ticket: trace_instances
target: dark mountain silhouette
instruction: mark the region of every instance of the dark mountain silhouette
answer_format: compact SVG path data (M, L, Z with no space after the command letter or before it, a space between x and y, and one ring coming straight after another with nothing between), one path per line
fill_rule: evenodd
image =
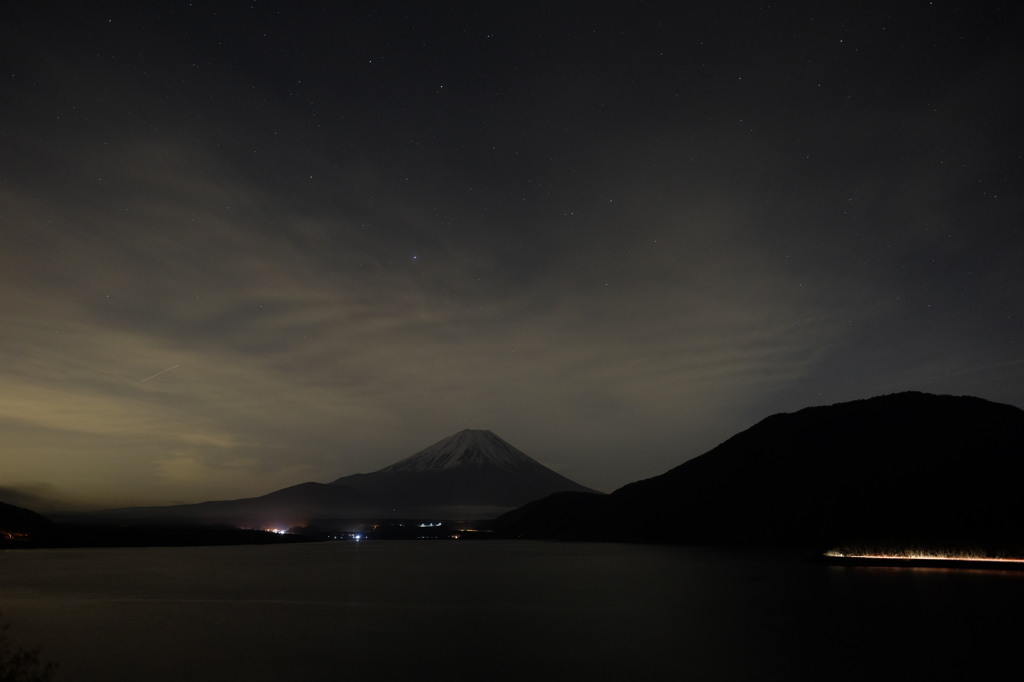
M630 484L608 495L559 494L512 511L498 519L498 529L516 536L727 543L761 543L815 545L916 545L986 548L1024 545L1024 502L1019 490L1024 477L1024 410L975 398L902 393L771 416L708 452L656 477Z
M21 542L33 540L38 540L42 537L49 537L54 533L55 525L49 519L33 511L20 507L0 502L0 545L10 542Z
M348 519L430 518L441 519L490 519L501 513L558 491L585 491L589 490L540 464L488 430L463 430L407 458L375 472L346 476L329 483L307 482L272 492L259 497L185 505L111 510L91 515L93 520L151 523L160 521L234 525L242 527L288 528Z

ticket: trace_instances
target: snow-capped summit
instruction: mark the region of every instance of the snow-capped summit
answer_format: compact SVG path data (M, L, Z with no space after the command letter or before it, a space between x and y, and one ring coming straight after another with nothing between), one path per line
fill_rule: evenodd
M419 452L409 457L378 471L378 473L406 473L435 472L468 467L483 468L495 468L518 473L532 473L548 469L488 430L466 429L443 439Z

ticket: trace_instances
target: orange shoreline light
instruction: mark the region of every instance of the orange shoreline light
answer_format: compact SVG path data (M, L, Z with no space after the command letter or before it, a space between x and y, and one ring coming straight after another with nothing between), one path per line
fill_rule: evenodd
M907 553L851 553L838 550L831 550L823 554L826 558L871 561L900 562L959 562L981 564L996 563L1015 564L1019 565L1024 564L1024 558L1014 558L945 554Z

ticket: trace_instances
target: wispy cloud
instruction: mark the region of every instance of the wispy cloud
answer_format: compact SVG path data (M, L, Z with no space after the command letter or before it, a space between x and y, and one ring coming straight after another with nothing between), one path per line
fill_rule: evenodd
M760 25L706 11L710 34L702 22L630 25L620 53L608 50L599 14L550 32L553 15L489 9L466 22L501 20L503 48L490 53L454 37L450 52L395 42L388 65L363 52L390 24L337 22L369 33L316 46L346 56L310 64L277 33L252 33L277 51L254 50L244 38L269 17L255 11L232 18L239 62L221 59L228 45L203 43L224 17L204 14L202 32L151 19L145 8L93 33L80 29L97 17L71 11L54 14L25 5L20 19L0 26L14 59L3 128L19 132L0 141L0 473L6 487L78 504L155 504L257 494L283 486L379 468L460 428L486 427L585 484L606 490L666 470L773 412L907 388L971 394L1021 404L1021 277L1018 116L1006 98L1017 38L1008 32L964 48L990 29L934 31L926 43L896 22L880 43L870 13L856 26L824 14L813 35L769 45ZM181 50L210 50L200 70ZM842 22L844 41L819 39ZM239 79L233 64L250 64L252 79ZM433 76L451 76L442 92ZM467 49L474 60L450 60Z
M0 397L0 416L12 430L32 430L43 449L49 433L83 434L104 439L112 453L131 450L136 463L130 487L140 502L187 499L270 484L269 470L284 485L299 471L320 479L386 464L412 443L423 444L449 430L480 422L548 436L556 449L575 439L590 446L634 425L674 419L674 415L794 381L810 369L832 330L819 324L796 328L792 320L808 316L805 301L772 299L772 291L746 291L729 272L757 267L764 283L783 276L739 254L724 274L705 261L702 249L722 236L697 236L698 246L657 243L644 228L629 254L607 254L597 244L564 251L562 267L539 270L502 296L479 293L489 256L449 242L415 260L400 252L386 263L382 243L367 244L340 214L329 227L220 170L216 175L188 160L204 156L150 146L124 150L126 187L103 200L82 195L57 201L8 196L16 240L43 239L42 272L19 266L5 271L14 291L2 313L7 357ZM95 467L114 469L120 460L95 452ZM543 425L553 414L566 415L564 423Z

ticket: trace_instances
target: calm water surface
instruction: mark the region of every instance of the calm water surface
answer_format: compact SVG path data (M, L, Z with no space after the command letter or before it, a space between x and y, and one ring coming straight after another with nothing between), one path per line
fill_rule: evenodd
M247 547L39 550L0 551L0 611L19 641L36 646L59 666L57 680L120 682L187 680L551 680L555 679L712 680L854 679L964 675L971 678L1019 661L1024 572L907 568L838 568L806 562L794 554L694 548L514 541L446 542L375 542Z

